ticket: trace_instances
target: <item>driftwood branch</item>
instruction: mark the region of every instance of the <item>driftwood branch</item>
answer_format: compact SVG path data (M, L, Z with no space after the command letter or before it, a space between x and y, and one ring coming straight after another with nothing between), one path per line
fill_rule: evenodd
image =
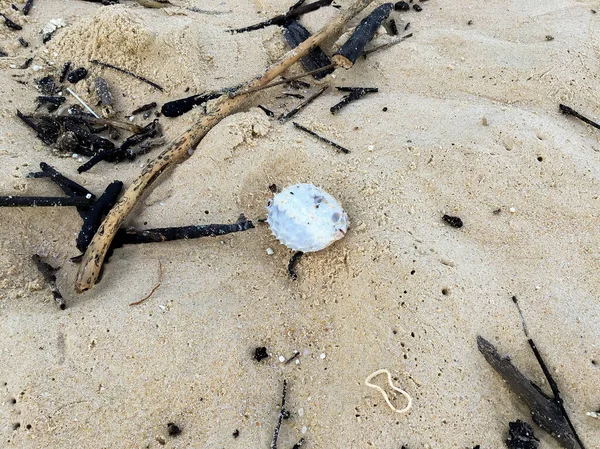
M145 191L167 168L188 158L207 133L224 118L238 111L247 103L249 95L240 95L232 98L223 94L216 102L215 108L190 128L157 157L146 165L142 172L130 186L119 201L107 216L92 240L85 254L76 279L75 288L76 292L83 292L93 287L99 276L105 256L116 233ZM320 31L286 54L283 58L268 69L262 76L247 83L247 88L255 88L268 84L311 51L310 50L341 30L346 23L370 4L373 0L356 0L351 6Z
M543 393L539 387L523 375L512 363L509 357L502 357L491 343L479 335L477 341L478 347L488 363L499 373L513 391L524 401L531 411L532 420L540 427L549 433L566 449L583 449L556 400Z

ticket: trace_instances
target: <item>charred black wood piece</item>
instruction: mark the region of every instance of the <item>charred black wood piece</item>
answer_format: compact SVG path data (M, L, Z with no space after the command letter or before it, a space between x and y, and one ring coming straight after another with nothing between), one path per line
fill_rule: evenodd
M284 24L284 36L291 48L295 48L310 37L311 33L297 21L292 21ZM331 65L331 60L319 46L315 46L309 53L309 54L301 59L302 65L309 71L311 71L326 67ZM336 70L332 67L329 69L321 71L312 75L316 79L321 79Z
M384 3L371 12L366 18L362 20L353 33L343 46L335 53L332 59L335 64L344 68L349 68L353 66L356 61L362 54L366 46L371 40L379 27L385 19L387 19L394 7L393 3Z
M276 16L270 19L247 27L230 30L233 33L239 33L257 30L270 26L275 25L281 26L285 25L290 21L294 20L302 15L316 10L324 6L327 6L331 4L333 0L319 0L309 4L303 4L297 7L292 7L287 13Z
M120 181L116 180L109 184L103 193L93 205L89 209L83 218L83 224L76 240L76 246L81 252L85 252L88 246L100 225L103 218L115 204L124 184Z

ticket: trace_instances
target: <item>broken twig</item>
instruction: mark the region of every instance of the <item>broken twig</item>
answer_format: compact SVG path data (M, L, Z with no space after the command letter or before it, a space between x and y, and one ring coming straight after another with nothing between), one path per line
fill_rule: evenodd
M307 98L305 100L288 112L280 117L279 120L282 124L285 122L296 114L325 92L330 86L325 86L316 92Z
M311 135L321 141L328 144L337 149L337 150L346 154L350 153L350 150L326 138L319 135L313 131L301 125L296 122L292 122L295 127Z
M279 414L277 423L274 431L272 441L269 449L277 449L277 444L280 430L283 418L286 414L285 404L287 391L287 382L285 379L283 382L283 390L282 395L280 412Z
M239 33L257 30L274 25L278 25L282 26L304 14L314 11L324 6L327 6L331 4L333 0L318 0L309 4L291 8L287 13L276 16L266 21L242 28L229 30L232 33Z
M136 74L132 72L121 68L108 63L103 62L98 60L90 60L91 63L115 70L133 77L153 87L162 92L164 88L156 83L146 78Z

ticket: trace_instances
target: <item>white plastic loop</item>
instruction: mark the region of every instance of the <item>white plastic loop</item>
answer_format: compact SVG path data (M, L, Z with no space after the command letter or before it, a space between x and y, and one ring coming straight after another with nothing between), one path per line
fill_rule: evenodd
M394 412L399 413L405 413L409 411L412 407L412 397L405 391L393 385L391 373L386 369L381 369L376 371L370 375L365 379L365 385L380 391L383 396L386 403ZM408 402L407 406L402 409L398 409L394 407L391 403L387 394L382 388L377 385L371 383L370 381L375 377L383 373L387 374L388 382L391 388L405 396Z

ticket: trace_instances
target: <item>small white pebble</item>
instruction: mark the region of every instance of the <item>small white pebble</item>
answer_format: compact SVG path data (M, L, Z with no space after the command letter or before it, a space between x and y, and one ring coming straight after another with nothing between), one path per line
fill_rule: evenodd
M32 70L37 71L39 71L43 69L43 67L38 65L33 65L32 68Z
M79 162L83 162L83 158L80 157L76 160Z
M596 419L600 418L600 413L596 412L587 412L586 415L593 418L598 418Z
M374 150L374 146L373 145L369 145L368 147L368 151L371 152Z
M73 153L72 156L72 158L77 159L79 157L77 153Z
M299 365L300 364L300 360L298 359L296 359L295 363L297 364L295 365Z
M512 207L509 209L510 213L514 213L513 214L516 212L516 208Z
M130 116L129 119L131 121L135 120L134 119L134 116Z
M307 427L305 426L303 426L301 432L303 433L301 434L306 434L307 430Z
M541 288L541 286L536 286L535 288L536 290L540 290Z
M92 198L92 194L90 193L89 192L86 196L86 199L91 199Z
M285 362L286 358L285 360L285 357L282 355L279 356L279 360L281 363Z
M15 69L17 68L17 65L13 64L9 64L11 65L8 67Z
M321 359L325 359L326 358L326 354L325 353L321 353L320 356Z
M298 410L298 414L301 418L304 414L304 412L303 408L299 408Z
M274 252L269 246L266 250L267 255L273 255L274 253Z
M159 202L160 207L161 206L164 206L164 202Z

